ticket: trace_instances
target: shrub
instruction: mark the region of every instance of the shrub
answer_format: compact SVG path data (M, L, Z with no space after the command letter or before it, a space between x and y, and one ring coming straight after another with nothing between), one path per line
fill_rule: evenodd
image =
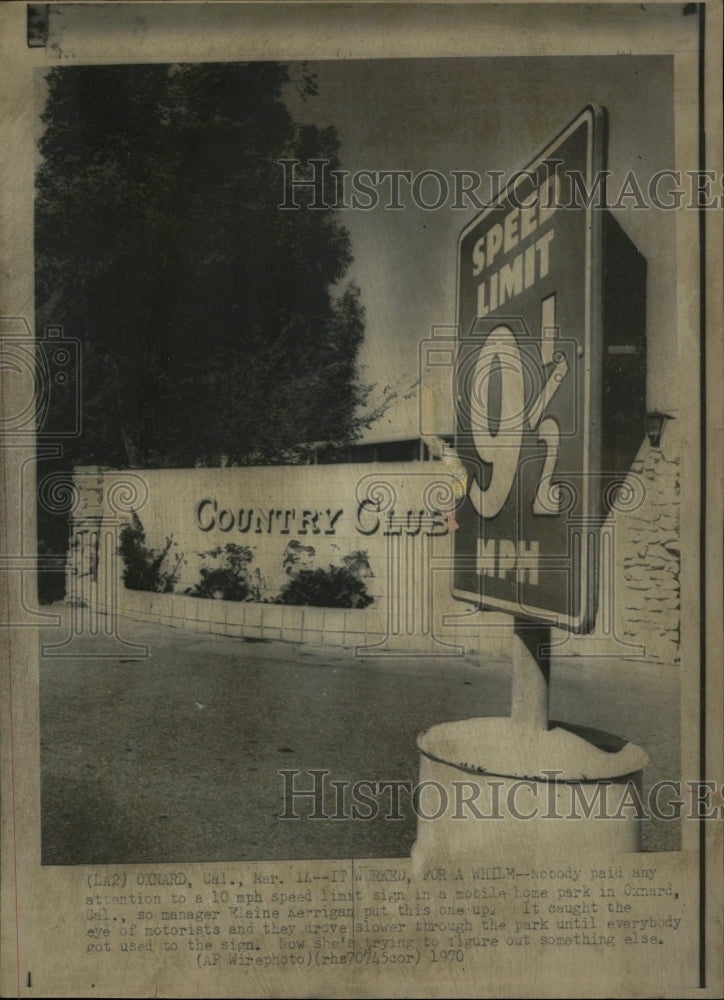
M137 514L132 512L131 523L123 526L120 533L120 543L118 551L124 562L122 578L127 589L165 593L171 592L177 579L182 557L177 558L175 566L170 570L166 564L169 551L173 543L172 538L167 538L164 547L160 550L148 548L145 543L145 532Z
M374 601L367 591L365 577L373 576L367 553L358 550L343 558L341 566L329 565L327 569L311 567L311 557L315 556L312 546L304 546L293 540L287 547L284 558L284 566L289 578L274 603L293 605L306 605L339 608L365 608Z
M288 576L294 576L301 571L313 568L313 562L315 554L315 550L313 546L303 544L296 540L291 540L286 547L283 558L283 567Z
M232 601L259 600L259 581L253 581L248 567L254 556L250 547L229 543L223 548L219 547L201 554L202 558L214 560L216 564L202 566L200 571L201 581L185 592L190 596L211 599L220 599Z

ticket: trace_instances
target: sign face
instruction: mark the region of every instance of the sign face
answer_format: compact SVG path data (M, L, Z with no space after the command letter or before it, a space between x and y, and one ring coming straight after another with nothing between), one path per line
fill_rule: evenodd
M495 201L463 231L459 243L456 450L468 469L468 496L456 512L454 596L523 618L577 631L591 630L596 613L597 536L602 517L600 481L601 463L602 276L603 210L597 206L596 186L604 166L605 110L589 106L499 193Z

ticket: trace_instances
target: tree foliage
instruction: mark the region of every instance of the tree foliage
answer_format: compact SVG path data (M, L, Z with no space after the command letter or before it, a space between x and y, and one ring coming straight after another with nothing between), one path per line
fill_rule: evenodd
M356 359L365 330L359 288L341 285L352 258L348 234L335 210L279 210L284 197L281 158L328 159L330 171L339 167L337 131L293 120L283 96L290 86L312 101L316 84L302 69L297 80L285 64L250 64L144 65L54 68L49 72L36 201L36 316L39 329L52 322L83 342L83 434L71 448L73 461L121 466L216 464L222 454L232 463L275 462L298 443L325 440L346 443L356 435L358 409L368 392L359 380Z

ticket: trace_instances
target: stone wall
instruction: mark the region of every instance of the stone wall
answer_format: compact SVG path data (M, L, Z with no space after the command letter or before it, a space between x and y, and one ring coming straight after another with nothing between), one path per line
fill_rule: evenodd
M622 494L605 524L598 612L595 631L586 637L557 634L558 651L580 656L595 655L616 656L673 663L679 663L680 585L679 577L680 557L679 445L675 421L668 421L659 447L653 448L646 439L633 463Z
M679 566L680 562L679 457L670 450L673 430L670 426L667 430L667 451L648 449L636 459L632 471L641 476L645 485L645 503L627 518L623 526L622 552L617 564L618 578L622 584L621 592L625 595L623 611L624 637L644 642L651 655L672 662L678 662L680 611Z
M73 600L144 620L233 635L353 645L375 644L391 651L459 656L482 647L502 653L511 638L503 616L482 613L450 596L451 538L446 509L452 502L450 478L440 463L407 462L309 466L125 471L76 469L77 504L73 515L67 589ZM362 573L372 603L366 608L339 609L289 606L272 603L288 579L283 562L291 542L298 546L306 566L323 569L341 565L345 557L360 551L369 562L370 573ZM135 513L141 521L147 548L160 551L171 541L165 565L179 570L172 594L154 594L126 589L122 581L123 566L117 552L121 529ZM217 564L207 555L230 544L250 547L253 556L250 569L259 589L258 601L209 600L187 596L200 579L201 566Z

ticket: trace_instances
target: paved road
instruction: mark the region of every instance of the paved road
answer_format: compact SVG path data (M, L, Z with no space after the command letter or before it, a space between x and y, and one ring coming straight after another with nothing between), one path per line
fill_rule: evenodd
M385 820L389 798L382 797L377 819L278 819L285 807L283 769L300 771L297 787L312 788L311 769L328 770L327 781L418 781L417 734L434 723L479 715L508 715L510 707L510 668L503 659L356 659L351 650L277 642L254 642L124 621L124 637L149 646L150 657L138 657L136 650L80 644L81 657L41 660L42 859L47 864L184 862L308 858L392 857L409 855L415 832L415 818L403 793L403 819ZM553 665L551 717L609 730L642 745L653 758L645 779L678 778L678 680L675 668L620 661L564 661ZM644 846L648 849L678 849L678 824L646 824ZM336 791L328 784L324 810L334 816ZM300 816L311 811L311 801L296 806ZM113 653L101 659L92 650Z

